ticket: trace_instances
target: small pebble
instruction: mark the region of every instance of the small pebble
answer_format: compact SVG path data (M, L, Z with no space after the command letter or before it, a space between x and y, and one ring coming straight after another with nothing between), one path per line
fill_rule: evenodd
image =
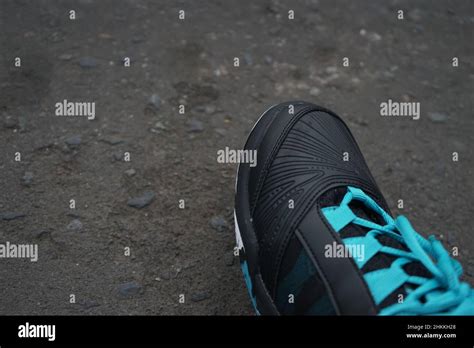
M115 152L113 155L114 160L118 161L122 161L124 157L124 154L120 152Z
M33 232L33 236L38 239L40 239L49 234L50 234L50 231L45 229L39 229L41 230L37 230Z
M57 58L64 61L68 61L72 59L73 57L73 55L71 54L62 54Z
M124 172L127 176L131 177L135 175L136 174L136 170L132 168L130 169L129 169Z
M164 126L163 122L159 121L155 123L153 128L159 130L165 130L167 129L165 125Z
M7 221L16 220L14 219L22 218L26 216L26 214L17 212L3 212L5 213L0 213L0 219Z
M18 124L18 123L17 119L9 115L5 117L4 120L3 124L4 128L11 129L16 128Z
M191 119L189 123L188 122L189 127L188 132L202 132L204 129L203 123L200 121L195 119Z
M24 116L20 116L18 120L19 131L23 133L27 131L27 118Z
M270 56L266 55L264 58L264 62L269 65L271 65L273 62L273 58Z
M375 42L377 42L381 40L382 38L383 37L379 34L375 32L368 32L367 30L363 29L360 30L360 35L364 37L367 37L370 41Z
M108 144L113 146L124 143L125 141L122 139L116 137L111 136L107 137L104 137L98 140L100 141Z
M216 111L216 106L214 105L206 105L205 108L205 112L208 114L214 114Z
M227 222L225 218L221 216L214 216L210 221L210 223L211 227L212 227L219 232L221 232L225 231L228 227L228 226Z
M222 136L226 136L226 130L221 128L216 128L215 131L218 135Z
M446 122L447 118L447 115L441 113L433 112L434 113L429 113L428 116L431 122L432 121L434 123L442 123Z
M118 290L120 297L125 298L130 298L140 294L142 291L142 286L136 282L132 281L130 282L124 283L119 285Z
M96 67L98 64L98 60L92 57L81 57L79 61L79 65L83 68L88 69Z
M80 135L75 135L65 140L65 143L70 146L77 146L81 144L82 140Z
M209 292L205 291L201 292L198 292L191 295L191 301L195 302L199 302L210 298L211 296Z
M152 203L156 195L153 191L148 191L143 194L143 195L129 199L127 202L128 205L135 208L140 209L145 207Z
M99 307L100 305L100 303L96 301L91 300L87 300L79 304L85 309L90 309L95 307Z
M316 87L312 87L309 92L310 95L313 96L318 96L320 93L320 89Z
M78 231L82 230L83 226L82 222L78 219L74 219L68 224L67 229L71 231Z
M31 172L25 172L24 176L22 177L22 181L23 185L28 186L30 186L33 178L33 173Z
M148 104L157 110L160 108L161 104L161 99L157 94L153 94L149 99Z
M252 65L253 63L253 59L251 54L247 52L248 53L244 53L244 61L246 65Z
M164 280L170 280L171 278L171 272L169 271L162 271L164 272L160 273L160 278Z

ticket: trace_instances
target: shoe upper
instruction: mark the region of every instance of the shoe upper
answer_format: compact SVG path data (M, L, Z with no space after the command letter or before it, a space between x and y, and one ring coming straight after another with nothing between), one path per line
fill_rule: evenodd
M401 298L407 298L412 289L406 286L403 276L399 277L395 283L387 287L379 284L379 291L373 284L390 281L390 272L381 278L373 277L383 270L390 269L401 256L380 251L382 247L398 249L408 253L410 248L401 240L379 233L374 236L370 227L387 225L385 219L393 219L385 201L372 176L357 144L349 129L337 115L326 109L304 102L289 102L274 107L262 121L263 125L259 130L259 142L251 145L257 149L257 166L251 170L248 185L251 215L258 242L258 253L260 273L271 297L281 314L352 314L361 315L380 314L386 308L391 308ZM331 250L346 250L356 242L364 241L367 234L380 245L379 249L372 249L362 243L373 254L362 263L352 256L329 255ZM432 275L423 262L413 258L398 265L401 272L409 277L432 280ZM367 199L381 210L375 210L356 198L344 208L344 214L334 215L344 198L347 194L348 186L363 193ZM347 216L364 218L376 225L368 227L355 223Z

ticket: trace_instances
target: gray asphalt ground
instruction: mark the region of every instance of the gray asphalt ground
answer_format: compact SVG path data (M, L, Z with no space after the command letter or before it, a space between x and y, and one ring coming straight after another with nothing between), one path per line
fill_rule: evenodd
M0 0L0 242L38 244L39 260L0 259L0 314L155 314L249 315L253 313L237 260L232 254L235 243L232 224L235 165L216 163L216 152L224 147L241 148L251 127L263 111L275 103L298 99L321 104L340 114L351 128L394 214L406 214L420 233L437 235L449 250L457 246L467 281L474 285L473 182L473 45L474 6L472 1L138 1L48 1ZM421 119L380 116L380 103L389 99L421 103ZM96 119L55 116L55 104L64 100L96 102ZM130 198L140 197L146 192L154 192L154 199L143 209L130 206ZM14 57L21 57L21 68L13 66ZM131 67L123 67L124 56L131 59ZM76 20L69 20L69 10L76 10ZM178 10L185 10L185 20L178 20ZM288 20L288 10L295 10L295 20ZM349 68L342 65L344 56L350 58ZM452 67L453 57L459 57L459 67ZM399 10L404 10L404 20L396 19ZM398 199L404 200L404 209L397 208ZM240 58L240 67L234 67L234 57ZM185 115L179 113L179 104L185 105ZM21 152L21 161L15 161L15 152ZM130 162L124 161L124 152L130 153ZM453 152L458 152L459 161L452 161ZM75 210L69 207L71 198L76 202ZM131 256L123 255L128 246ZM182 198L186 208L178 207Z

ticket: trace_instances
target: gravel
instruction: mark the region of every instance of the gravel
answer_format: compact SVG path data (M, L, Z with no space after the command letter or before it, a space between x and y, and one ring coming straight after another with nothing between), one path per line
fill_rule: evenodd
M26 186L30 186L32 182L33 178L34 177L32 172L26 171L22 178L22 184Z
M79 59L79 66L85 69L89 69L94 68L98 66L98 61L96 58L90 57L83 57Z
M19 212L2 212L4 213L0 213L0 219L3 220L8 221L15 220L21 218L26 217L26 214Z
M70 146L79 146L81 144L82 140L81 136L79 135L73 135L65 140L65 143Z
M188 132L196 133L201 132L204 130L204 126L202 122L196 119L191 119L188 123L189 129L188 127Z
M125 170L125 172L124 172L127 176L131 177L135 175L136 174L136 170L132 168L130 169Z
M160 108L161 104L161 99L158 94L155 94L151 95L148 102L150 106L151 106L157 110Z
M223 232L228 228L228 224L226 220L223 216L215 216L211 218L210 223L211 227L212 227L219 232Z
M127 282L119 285L118 288L118 292L120 297L123 298L131 298L136 296L142 293L142 286L138 283L134 281L130 281L132 282Z
M205 291L200 291L202 292L197 292L191 295L191 301L196 302L200 302L205 300L211 298L211 294L209 292Z
M444 123L446 122L448 118L446 114L434 112L430 113L428 115L429 120L434 123Z
M152 203L156 196L155 192L151 191L147 191L140 196L139 196L132 198L127 201L128 206L139 209L141 209L147 206Z
M78 219L74 219L67 225L67 229L70 231L76 231L74 232L80 231L83 229L83 225L81 221Z

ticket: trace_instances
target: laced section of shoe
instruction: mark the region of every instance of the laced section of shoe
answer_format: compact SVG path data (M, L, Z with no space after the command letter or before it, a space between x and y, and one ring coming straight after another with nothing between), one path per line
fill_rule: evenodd
M382 309L379 315L474 315L474 290L466 283L460 280L463 271L460 263L449 255L441 243L433 235L426 239L414 230L407 218L400 216L394 219L386 212L370 197L359 188L349 187L339 206L326 207L321 210L336 232L341 231L346 225L353 224L370 229L365 235L355 237L343 238L344 245L350 250L364 250L364 257L351 255L360 269L379 253L389 254L396 257L389 268L382 268L365 273L364 277L367 284L377 305L400 287L404 287L406 294L403 299ZM362 202L364 206L382 217L384 226L356 215L349 206L354 200ZM403 267L412 262L419 262L432 274L431 278L408 274ZM376 238L382 234L392 238L405 247L404 250L384 245Z

